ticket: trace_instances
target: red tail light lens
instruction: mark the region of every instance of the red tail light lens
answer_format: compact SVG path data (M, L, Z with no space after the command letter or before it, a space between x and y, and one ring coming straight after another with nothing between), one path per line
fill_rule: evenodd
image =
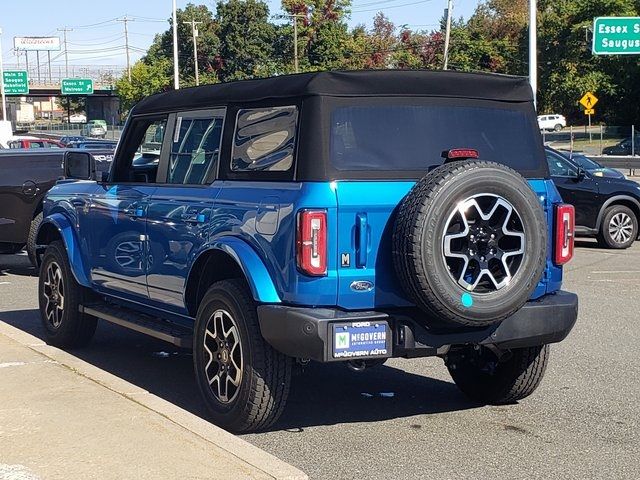
M567 263L572 259L574 251L575 223L575 211L573 205L561 204L555 207L555 242L554 263L559 266Z
M314 276L323 276L327 274L327 215L326 211L314 210L304 210L299 212L298 217L297 242L297 260L300 271L306 274Z
M479 152L474 149L451 149L446 151L442 152L442 157L449 160L458 159L471 159L469 158L478 159L479 157Z

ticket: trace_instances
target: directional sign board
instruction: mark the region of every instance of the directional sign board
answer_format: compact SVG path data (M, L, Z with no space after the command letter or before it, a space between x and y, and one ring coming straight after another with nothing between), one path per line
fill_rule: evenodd
M88 95L93 94L93 80L87 79L74 78L72 79L62 79L61 84L61 91L62 95Z
M27 71L4 71L3 74L4 90L6 95L25 95L29 93L28 76Z
M598 98L592 93L588 92L580 99L579 103L583 105L587 110L593 109L593 108L596 104L598 102Z
M594 19L593 36L593 43L592 50L595 55L621 55L640 54L640 17L599 17Z

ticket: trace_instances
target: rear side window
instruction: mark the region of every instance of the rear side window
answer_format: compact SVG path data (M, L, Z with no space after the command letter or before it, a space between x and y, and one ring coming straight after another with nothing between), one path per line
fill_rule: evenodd
M508 108L474 106L387 104L335 107L331 115L330 155L333 166L340 171L425 171L442 163L441 153L449 149L460 148L477 149L481 159L502 163L520 171L536 171L543 161L537 126L527 111Z
M287 171L292 167L294 159L296 129L298 114L298 109L294 106L242 109L238 111L234 136L231 164L231 171L238 172L270 171L275 172Z
M215 170L218 163L220 145L222 134L224 116L218 116L191 118L187 116L178 116L175 129L169 160L167 183L174 184L189 184L193 185L204 184L211 171Z

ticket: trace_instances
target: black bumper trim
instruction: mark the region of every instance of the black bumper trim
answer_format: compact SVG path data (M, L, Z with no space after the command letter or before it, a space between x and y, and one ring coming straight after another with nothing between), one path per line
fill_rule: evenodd
M484 345L492 344L504 349L518 348L559 342L566 338L576 322L578 313L578 296L572 293L561 291L528 303L515 314L498 324L482 328L464 328L433 331L425 328L408 312L346 311L329 308L310 308L276 305L258 305L258 316L262 334L266 341L277 350L289 356L310 359L322 362L345 360L331 358L330 324L334 322L368 321L383 320L388 321L393 333L392 357L413 357L443 354L453 345L474 344Z

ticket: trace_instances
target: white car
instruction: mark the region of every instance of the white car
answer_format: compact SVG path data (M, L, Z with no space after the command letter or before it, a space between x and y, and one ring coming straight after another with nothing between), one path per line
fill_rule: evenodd
M559 131L566 127L567 125L565 117L563 115L555 114L549 115L542 115L537 117L538 124L540 130L545 131Z
M87 119L86 115L80 114L72 114L69 118L69 123L86 123Z

